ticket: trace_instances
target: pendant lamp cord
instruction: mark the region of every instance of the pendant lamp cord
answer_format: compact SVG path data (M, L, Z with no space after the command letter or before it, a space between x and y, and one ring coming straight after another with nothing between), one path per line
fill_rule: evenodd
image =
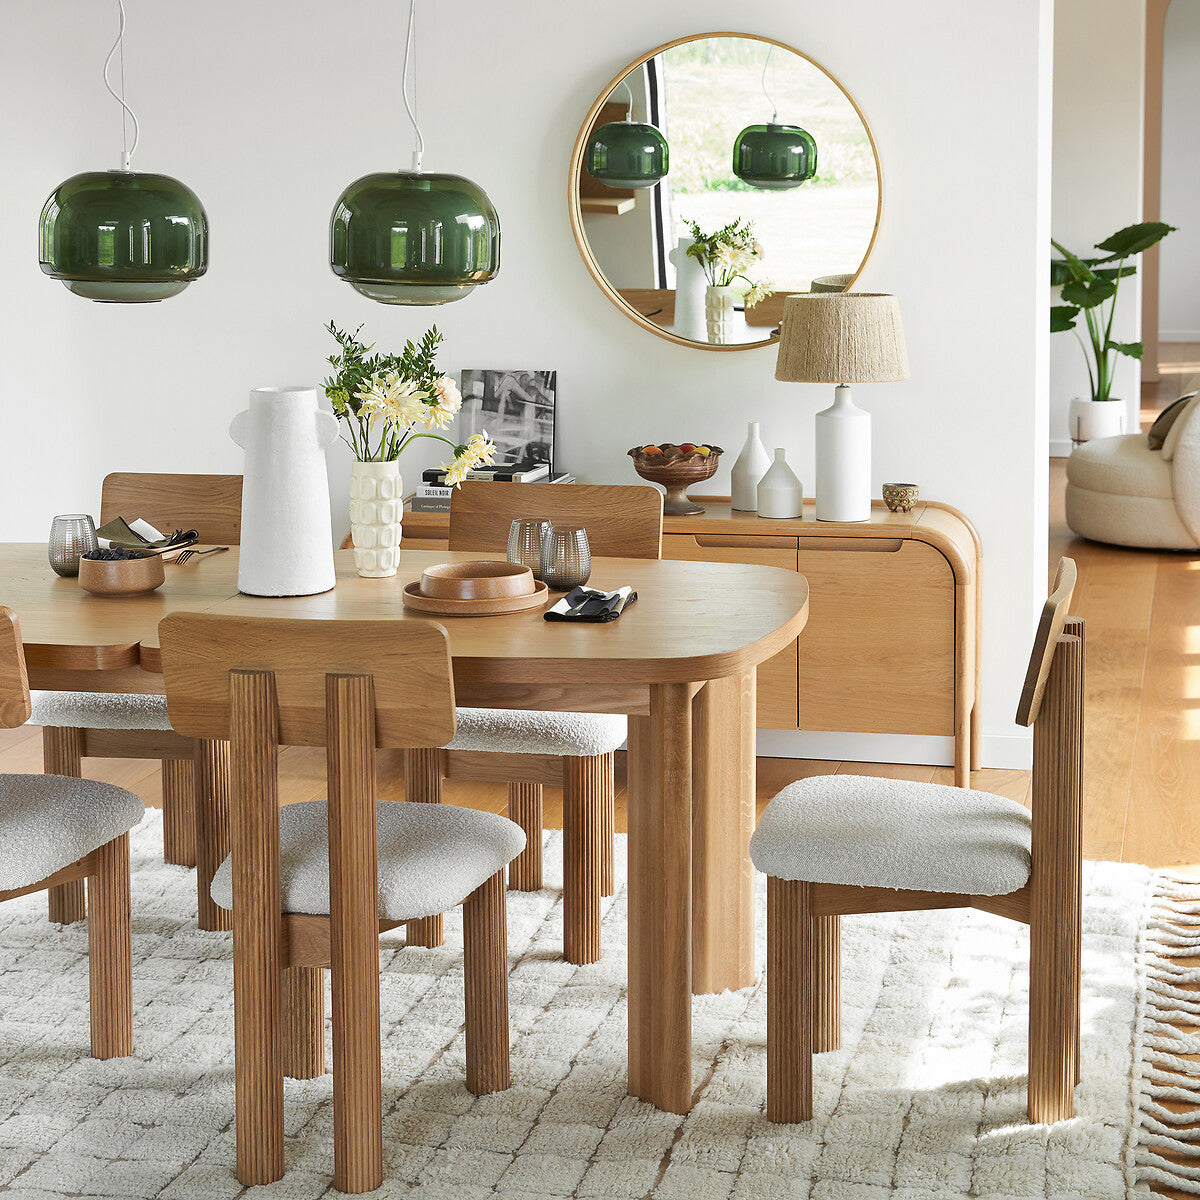
M772 117L771 124L777 124L777 102L774 93L775 78L772 74L772 92L768 92L766 82L767 71L772 62L773 53L775 46L771 45L764 66L761 79L761 84L764 95L772 107Z
M621 83L628 97L628 108L624 119L626 123L631 123L633 119L633 113L634 99L632 90L626 79L622 78Z
M118 0L119 14L120 18L118 35L104 62L103 75L105 86L112 97L120 104L122 111L122 145L121 170L128 173L131 169L131 160L139 139L139 125L136 115L125 101L125 85L123 43L126 20L124 0ZM120 50L120 95L113 87L109 79L109 70L113 57ZM132 120L134 133L132 146L128 144L127 119Z
M409 75L411 54L414 40L416 0L410 0L410 9L402 77L402 94L405 108L416 136L417 146L413 154L413 172L421 172L424 149L424 140L414 112L414 108L409 96Z

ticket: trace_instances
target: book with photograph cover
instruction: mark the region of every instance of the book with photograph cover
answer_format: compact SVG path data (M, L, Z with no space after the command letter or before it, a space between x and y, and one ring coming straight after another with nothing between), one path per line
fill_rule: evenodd
M463 398L458 427L460 440L464 441L473 434L486 431L496 445L495 470L522 470L545 464L553 471L557 371L531 370L462 370L460 388Z

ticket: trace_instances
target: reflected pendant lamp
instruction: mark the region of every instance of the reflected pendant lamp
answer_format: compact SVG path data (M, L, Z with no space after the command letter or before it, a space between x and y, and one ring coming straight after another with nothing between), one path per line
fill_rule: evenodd
M481 186L460 175L423 172L421 166L424 144L409 98L407 81L415 17L415 0L411 0L402 85L404 104L418 141L412 170L369 174L351 183L337 200L330 222L330 264L332 272L371 300L389 304L430 306L456 301L497 275L500 261L500 225L495 207Z
M123 43L125 16L123 0L118 0L121 28L104 64L104 85L122 108L123 150L119 170L80 173L59 184L44 204L39 225L39 258L42 271L85 299L111 303L151 303L176 295L206 272L208 263L208 221L200 200L190 188L168 175L134 172L129 167L138 139L138 120L124 100ZM123 60L120 96L108 80L109 65L119 48ZM133 145L125 142L126 115L133 121Z
M770 123L751 125L743 129L736 138L733 149L733 173L755 189L774 190L789 190L797 187L815 176L817 167L817 144L811 134L797 125L778 123L775 97L767 88L766 75L772 63L774 49L773 45L768 52L761 79L763 93L772 106L773 114Z
M661 181L669 173L669 149L666 139L655 125L632 121L633 96L627 82L621 80L630 98L625 120L607 123L594 130L587 145L586 166L589 173L606 186L616 189L648 189Z

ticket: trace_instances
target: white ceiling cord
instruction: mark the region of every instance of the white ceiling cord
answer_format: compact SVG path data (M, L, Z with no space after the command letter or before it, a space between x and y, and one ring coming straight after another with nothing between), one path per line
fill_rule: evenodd
M424 148L424 140L414 112L414 108L409 95L409 75L411 55L414 41L416 0L410 0L410 9L402 77L402 94L405 108L416 136L417 145L413 155L413 172L421 173Z
M766 82L767 69L771 67L774 48L773 44L769 49L762 73L761 84L764 95L772 107L773 112L771 124L777 124L777 103L775 94L776 80L774 73L772 73L772 91L768 93Z
M125 101L125 86L123 44L126 20L124 0L118 0L120 22L118 35L104 62L103 77L106 89L120 105L122 110L122 144L121 171L128 173L131 169L131 160L138 143L139 127L136 115ZM120 50L120 95L113 87L109 79L109 68L114 55ZM132 121L134 134L132 146L128 143L127 118Z

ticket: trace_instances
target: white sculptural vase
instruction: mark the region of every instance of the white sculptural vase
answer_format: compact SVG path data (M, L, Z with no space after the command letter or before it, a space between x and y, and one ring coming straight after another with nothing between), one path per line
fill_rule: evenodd
M265 596L302 596L329 591L335 583L328 477L325 448L337 438L337 420L319 408L316 388L287 387L253 389L248 409L235 416L229 428L232 439L245 450L239 559L238 586L242 593Z
M687 256L687 249L695 243L692 237L679 238L676 248L671 251L668 256L675 267L675 308L672 330L678 335L689 340L702 342L707 340L705 312L705 293L706 281L701 264L696 258Z
M758 421L749 421L746 441L731 471L731 508L740 511L756 511L758 506L757 489L759 482L771 465L771 460L761 440Z
M803 509L803 485L786 461L786 454L784 448L776 448L775 460L759 482L757 488L758 514L760 518L786 519L802 517Z
M356 567L360 576L367 578L384 578L396 575L402 531L403 498L399 461L385 462L354 462L350 482L350 515Z
M735 304L739 294L730 286L708 285L705 294L705 310L707 339L710 344L721 345L730 343L734 337Z

